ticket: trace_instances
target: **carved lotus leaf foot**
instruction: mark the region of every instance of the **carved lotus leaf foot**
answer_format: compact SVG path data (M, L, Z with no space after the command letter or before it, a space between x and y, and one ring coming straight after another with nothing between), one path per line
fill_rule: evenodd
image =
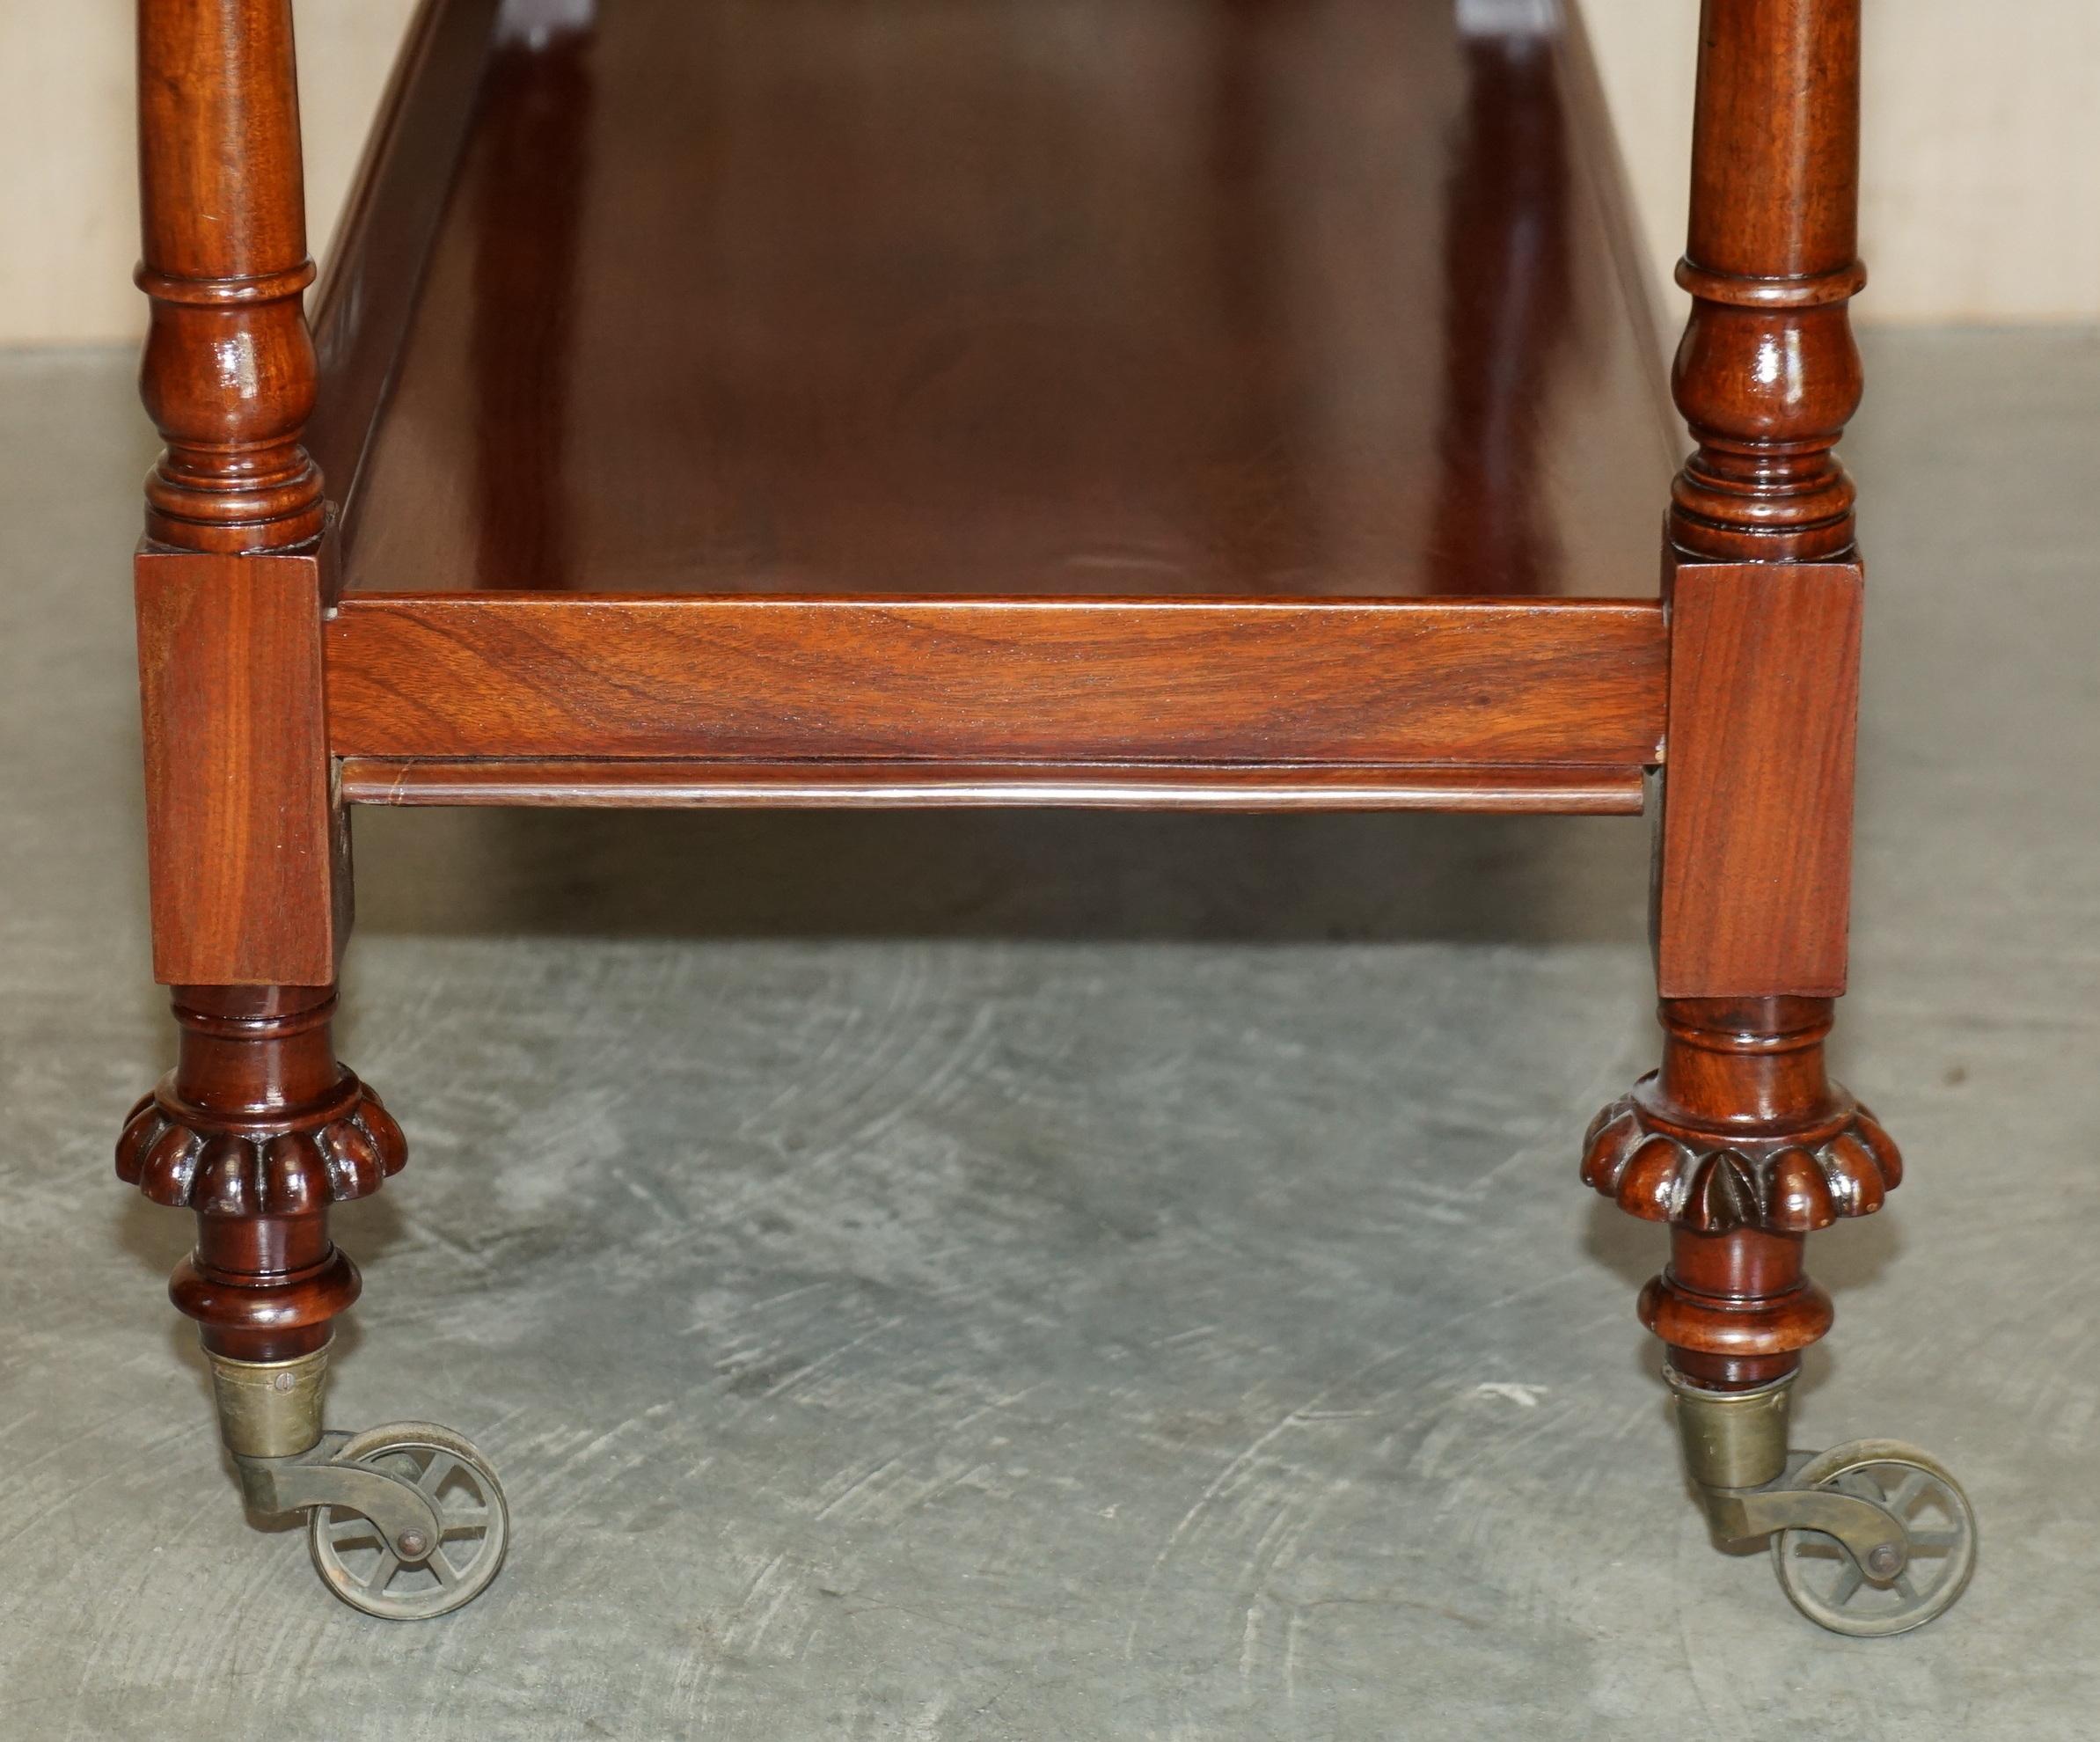
M239 1122L187 1105L165 1083L132 1109L115 1151L119 1179L138 1186L154 1203L213 1214L244 1217L296 1215L372 1193L406 1162L406 1143L401 1130L374 1092L347 1072L330 1102L269 1121Z
M1868 1109L1847 1100L1839 1115L1810 1131L1763 1138L1722 1138L1679 1126L1657 1111L1645 1093L1657 1080L1653 1076L1599 1115L1587 1133L1580 1177L1630 1214L1712 1234L1743 1228L1800 1234L1830 1226L1840 1218L1874 1214L1902 1177L1901 1153Z

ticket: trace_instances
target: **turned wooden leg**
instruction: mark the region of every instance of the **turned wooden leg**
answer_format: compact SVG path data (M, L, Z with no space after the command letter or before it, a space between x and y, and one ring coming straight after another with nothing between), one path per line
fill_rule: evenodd
M174 992L180 1044L176 1069L131 1111L116 1150L117 1174L155 1202L194 1213L197 1243L170 1283L174 1305L198 1324L210 1365L222 1433L251 1504L260 1512L309 1511L313 1559L333 1590L367 1613L408 1620L443 1614L472 1599L500 1570L508 1535L508 1510L492 1470L471 1444L434 1425L407 1422L353 1436L324 1431L322 1404L332 1324L359 1296L359 1272L328 1236L329 1205L372 1193L406 1160L404 1135L375 1094L334 1058L330 1038L333 987L178 987Z
M1834 449L1862 395L1862 372L1847 309L1866 278L1856 256L1860 0L1703 0L1689 243L1678 278L1694 300L1672 384L1696 447L1673 487L1665 572L1672 653L1656 913L1657 967L1665 1039L1662 1067L1596 1119L1584 1148L1583 1178L1631 1213L1670 1226L1668 1266L1642 1293L1640 1317L1664 1342L1687 1465L1717 1533L1732 1539L1769 1534L1782 1585L1802 1612L1832 1630L1862 1636L1899 1632L1934 1618L1957 1599L1974 1562L1975 1523L1957 1482L1928 1455L1892 1442L1863 1440L1804 1461L1788 1450L1788 1404L1803 1350L1831 1328L1833 1306L1804 1268L1807 1236L1844 1217L1875 1213L1902 1175L1899 1153L1878 1124L1827 1076L1823 1058L1835 999L1846 990L1855 722L1864 578L1855 540L1855 489Z
M448 1429L412 1422L349 1435L323 1429L322 1402L331 1325L359 1294L359 1275L328 1236L329 1205L373 1192L406 1158L402 1132L375 1096L333 1058L329 1024L348 915L347 836L328 753L320 636L332 581L325 479L303 443L318 373L302 298L315 273L306 253L290 0L137 0L143 253L138 282L152 305L141 390L166 446L146 486L146 538L135 564L156 977L172 987L181 1039L177 1069L129 1116L117 1151L117 1172L154 1200L195 1214L197 1242L171 1285L175 1305L201 1328L224 1439L252 1508L265 1512L307 1511L312 1558L332 1590L366 1613L406 1620L446 1613L478 1595L502 1564L509 1520L501 1489L479 1453Z
M1582 1178L1632 1214L1671 1226L1670 1263L1641 1295L1640 1317L1665 1343L1672 1373L1693 1387L1725 1392L1752 1390L1792 1378L1803 1350L1831 1328L1832 1305L1804 1272L1805 1236L1845 1217L1875 1213L1901 1176L1901 1156L1879 1124L1825 1074L1822 1049L1832 1023L1831 1000L1774 998L1746 1000L1678 999L1664 1003L1665 1064L1594 1121L1585 1144ZM1780 1475L1783 1454L1754 1477L1760 1483Z
M330 1042L333 988L178 987L173 1005L181 1032L178 1065L131 1113L117 1147L117 1175L157 1203L195 1213L197 1243L170 1284L175 1306L198 1323L219 1390L223 1426L230 1450L243 1455L287 1456L306 1453L320 1441L320 1383L333 1320L358 1298L359 1273L328 1237L328 1206L372 1193L406 1161L405 1138L376 1095L335 1060ZM245 1367L283 1368L293 1380L279 1388L275 1373L258 1377L266 1394L252 1401L240 1389Z
M1793 1375L1804 1350L1830 1329L1832 1305L1804 1270L1804 1236L1844 1217L1874 1213L1902 1175L1899 1152L1870 1114L1826 1078L1823 1045L1832 1025L1832 1000L1774 998L1745 1000L1677 999L1664 1003L1664 1065L1596 1119L1586 1143L1582 1177L1630 1213L1671 1226L1670 1265L1642 1294L1640 1317L1665 1343L1672 1372L1694 1385L1723 1391L1752 1389Z
M1876 1214L1903 1176L1899 1151L1871 1114L1828 1078L1823 1059L1833 1001L1820 998L1665 999L1664 1065L1595 1119L1585 1141L1581 1176L1628 1213L1670 1227L1668 1265L1641 1293L1640 1318L1663 1341L1687 1465L1718 1534L1730 1539L1769 1535L1782 1585L1804 1614L1833 1630L1864 1636L1905 1631L1940 1614L1957 1599L1975 1560L1975 1520L1958 1482L1929 1455L1892 1441L1858 1441L1808 1459L1790 1452L1787 1431L1791 1389L1804 1350L1830 1330L1833 1308L1804 1268L1807 1236L1846 1217Z

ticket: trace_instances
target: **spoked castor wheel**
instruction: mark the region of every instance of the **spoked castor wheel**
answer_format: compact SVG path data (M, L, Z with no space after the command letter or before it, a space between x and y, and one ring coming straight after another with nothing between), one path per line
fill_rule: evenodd
M1908 1548L1907 1564L1891 1577L1879 1576L1833 1536L1811 1529L1789 1528L1773 1533L1770 1548L1780 1584L1789 1599L1808 1618L1831 1631L1858 1637L1889 1636L1922 1626L1951 1607L1974 1571L1978 1529L1965 1490L1943 1464L1924 1452L1893 1440L1861 1440L1820 1453L1793 1475L1789 1486L1848 1494L1886 1511L1903 1528Z
M1715 1533L1727 1542L1769 1538L1777 1579L1801 1614L1831 1631L1855 1637L1888 1636L1921 1626L1947 1611L1961 1595L1976 1564L1978 1528L1968 1498L1950 1472L1930 1454L1902 1443L1881 1438L1854 1441L1818 1453L1788 1451L1786 1436L1794 1374L1752 1389L1725 1392L1698 1386L1667 1368L1687 1465Z
M329 1350L327 1344L283 1362L252 1363L209 1350L222 1431L251 1511L266 1517L307 1511L311 1555L326 1585L347 1604L373 1616L398 1620L426 1620L457 1610L485 1590L501 1568L509 1541L509 1519L504 1493L487 1460L472 1442L446 1427L424 1422L396 1423L352 1434L321 1427L322 1395Z
M454 1611L478 1597L499 1572L508 1547L509 1515L503 1491L487 1460L465 1438L432 1423L398 1423L358 1432L334 1452L332 1463L362 1467L412 1485L428 1501L440 1522L435 1539L416 1529L390 1538L382 1527L353 1508L339 1505L316 1505L310 1513L309 1540L312 1558L326 1584L345 1602L370 1615L394 1620L426 1620Z

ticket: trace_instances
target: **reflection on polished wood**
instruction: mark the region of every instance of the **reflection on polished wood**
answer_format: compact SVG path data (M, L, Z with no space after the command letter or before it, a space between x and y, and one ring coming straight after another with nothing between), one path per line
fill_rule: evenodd
M1487 574L1503 592L1550 591L1556 564L1553 529L1540 510L1542 419L1524 413L1550 390L1571 333L1568 153L1559 70L1546 42L1533 33L1476 37L1467 44L1467 78L1463 133L1453 153L1443 238L1445 348L1438 445L1438 493L1429 551L1437 591L1466 594Z
M366 590L557 589L603 592L1321 596L1491 593L1651 594L1657 505L1677 450L1658 407L1646 314L1615 256L1605 118L1565 41L1464 39L1448 0L1085 0L862 5L835 0L621 0L584 29L496 48L391 399L378 422L346 544L350 586Z
M606 809L968 809L1007 807L1142 810L1166 809L1244 812L1426 811L1482 814L1639 815L1644 803L1640 769L1351 765L1343 767L1142 764L1091 765L697 762L672 760L444 760L344 758L340 780L345 802L412 806L482 806Z

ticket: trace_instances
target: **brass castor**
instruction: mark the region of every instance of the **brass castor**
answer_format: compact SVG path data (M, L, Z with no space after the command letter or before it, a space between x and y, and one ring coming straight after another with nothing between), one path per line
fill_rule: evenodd
M1978 1528L1967 1496L1945 1467L1922 1451L1891 1440L1858 1440L1818 1454L1788 1453L1785 1434L1793 1376L1752 1391L1729 1393L1705 1390L1667 1371L1688 1466L1716 1534L1730 1541L1767 1534L1781 1587L1802 1614L1831 1631L1856 1637L1887 1636L1913 1629L1943 1614L1960 1597L1976 1564Z
M509 1545L509 1524L506 1498L488 1461L470 1441L443 1427L426 1423L398 1423L352 1434L321 1431L320 1404L328 1350L325 1348L289 1362L245 1363L210 1354L223 1435L239 1473L245 1501L259 1514L309 1511L309 1545L314 1563L326 1585L347 1604L373 1616L395 1620L428 1620L460 1608L485 1590L501 1569Z
M431 1619L463 1607L485 1590L501 1569L509 1542L509 1514L503 1490L486 1460L467 1439L434 1424L400 1423L366 1431L349 1438L333 1453L333 1464L357 1466L408 1483L424 1497L438 1516L435 1533L390 1536L353 1504L318 1505L309 1512L309 1542L314 1563L330 1589L352 1607L384 1619Z
M1888 1579L1877 1578L1833 1539L1810 1528L1774 1531L1770 1544L1775 1570L1785 1594L1804 1615L1830 1630L1859 1637L1888 1636L1921 1626L1948 1610L1960 1596L1974 1570L1978 1534L1970 1500L1951 1474L1931 1455L1899 1442L1862 1439L1821 1453L1795 1472L1790 1482L1800 1488L1850 1494L1884 1509L1904 1528L1908 1563Z

